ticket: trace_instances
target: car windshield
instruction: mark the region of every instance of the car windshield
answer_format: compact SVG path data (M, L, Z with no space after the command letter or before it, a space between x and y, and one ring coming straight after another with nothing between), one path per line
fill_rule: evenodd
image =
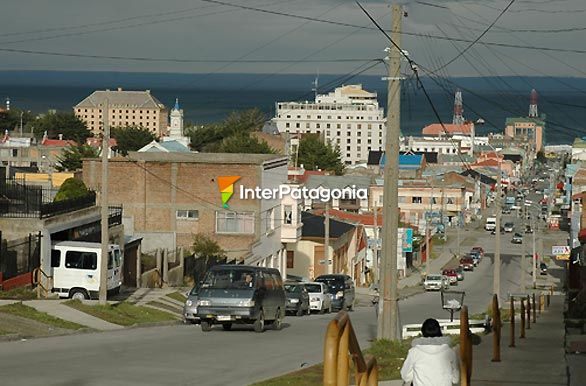
M342 289L344 285L344 282L338 278L331 277L321 277L323 278L318 278L315 280L323 283L326 284L328 293L333 293L337 292L338 289Z
M427 275L427 280L441 280L442 278L441 276L437 275L429 275L428 277Z
M198 293L198 286L194 286L189 293L190 297L192 295L197 295Z
M286 292L291 293L300 293L301 291L301 287L300 285L290 284L285 284L284 287Z
M221 289L254 288L256 279L254 270L232 269L226 269L224 270L219 270L209 271L206 276L201 285L202 289L206 288L213 289Z
M319 284L306 284L305 286L308 292L313 293L320 293L322 292L321 287Z

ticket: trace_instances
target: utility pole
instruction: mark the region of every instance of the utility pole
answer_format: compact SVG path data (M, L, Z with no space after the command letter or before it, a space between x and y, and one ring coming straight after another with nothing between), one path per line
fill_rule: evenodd
M493 270L493 294L495 294L500 305L500 277L501 259L500 252L501 242L500 238L501 226L501 184L502 186L501 177L501 164L499 160L499 169L497 179L497 193L495 203L495 215L496 219L495 224L495 256Z
M386 136L385 150L386 160L384 167L384 197L383 239L381 268L381 278L382 310L379 314L378 318L377 339L397 340L398 334L397 263L399 210L398 203L398 176L400 117L400 84L401 54L399 50L401 46L401 23L402 13L400 5L392 4L392 17L391 38L394 43L390 48L388 71L388 94Z
M99 303L103 305L107 303L107 276L109 252L108 212L108 163L109 141L110 134L109 119L109 102L106 98L102 109L103 113L102 163L101 196L100 200L101 210L101 254L99 284Z
M325 230L324 252L325 262L327 265L327 274L333 274L334 272L333 266L333 262L334 261L330 262L329 244L330 228L330 216L329 212L330 208L330 203L328 200L325 207L325 218L324 222Z
M526 275L527 277L526 270L526 260L525 243L522 243L521 248L521 288L520 292L523 293L526 289ZM526 225L526 214L527 208L525 204L526 203L523 203L522 224Z
M457 229L457 247L458 259L460 258L461 250L460 246L461 242L461 228L463 220L462 210L460 210L458 218Z
M374 211L374 239L375 241L373 253L373 270L374 274L372 279L374 283L378 282L380 276L379 257L379 240L378 217L378 207L375 202Z
M531 220L533 224L532 226L533 230L533 256L531 259L531 264L533 267L531 272L533 273L532 276L533 288L535 288L537 284L537 278L536 273L537 275L535 264L537 261L535 254L535 233L537 233L537 229L535 229L535 222L534 217L536 216L531 216Z

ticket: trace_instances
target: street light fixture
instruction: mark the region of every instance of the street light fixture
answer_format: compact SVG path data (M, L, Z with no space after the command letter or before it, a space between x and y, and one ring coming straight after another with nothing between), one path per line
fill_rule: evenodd
M455 311L460 311L463 304L465 293L464 291L441 291L441 296L442 308L450 312L450 322L453 322L453 316Z

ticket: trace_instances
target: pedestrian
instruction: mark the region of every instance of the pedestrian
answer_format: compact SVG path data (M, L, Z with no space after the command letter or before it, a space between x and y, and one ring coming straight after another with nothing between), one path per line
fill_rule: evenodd
M412 383L413 386L448 386L459 383L460 379L459 360L455 351L450 348L449 343L449 337L442 336L441 328L437 320L429 318L422 325L421 330L423 337L415 338L412 342L412 347L409 351L400 373L403 380L407 384Z
M378 319L379 307L379 303L380 295L377 287L374 290L375 292L371 301L373 306L375 310L375 314Z

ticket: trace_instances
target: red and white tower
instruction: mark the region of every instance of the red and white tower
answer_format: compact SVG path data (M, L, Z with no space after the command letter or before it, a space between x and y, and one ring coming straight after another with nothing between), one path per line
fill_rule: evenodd
M530 96L529 117L532 118L538 118L538 110L537 106L538 100L538 94L536 90L532 89Z
M462 95L460 90L458 89L455 94L454 109L453 120L453 124L462 125L465 121L463 115L463 108Z

